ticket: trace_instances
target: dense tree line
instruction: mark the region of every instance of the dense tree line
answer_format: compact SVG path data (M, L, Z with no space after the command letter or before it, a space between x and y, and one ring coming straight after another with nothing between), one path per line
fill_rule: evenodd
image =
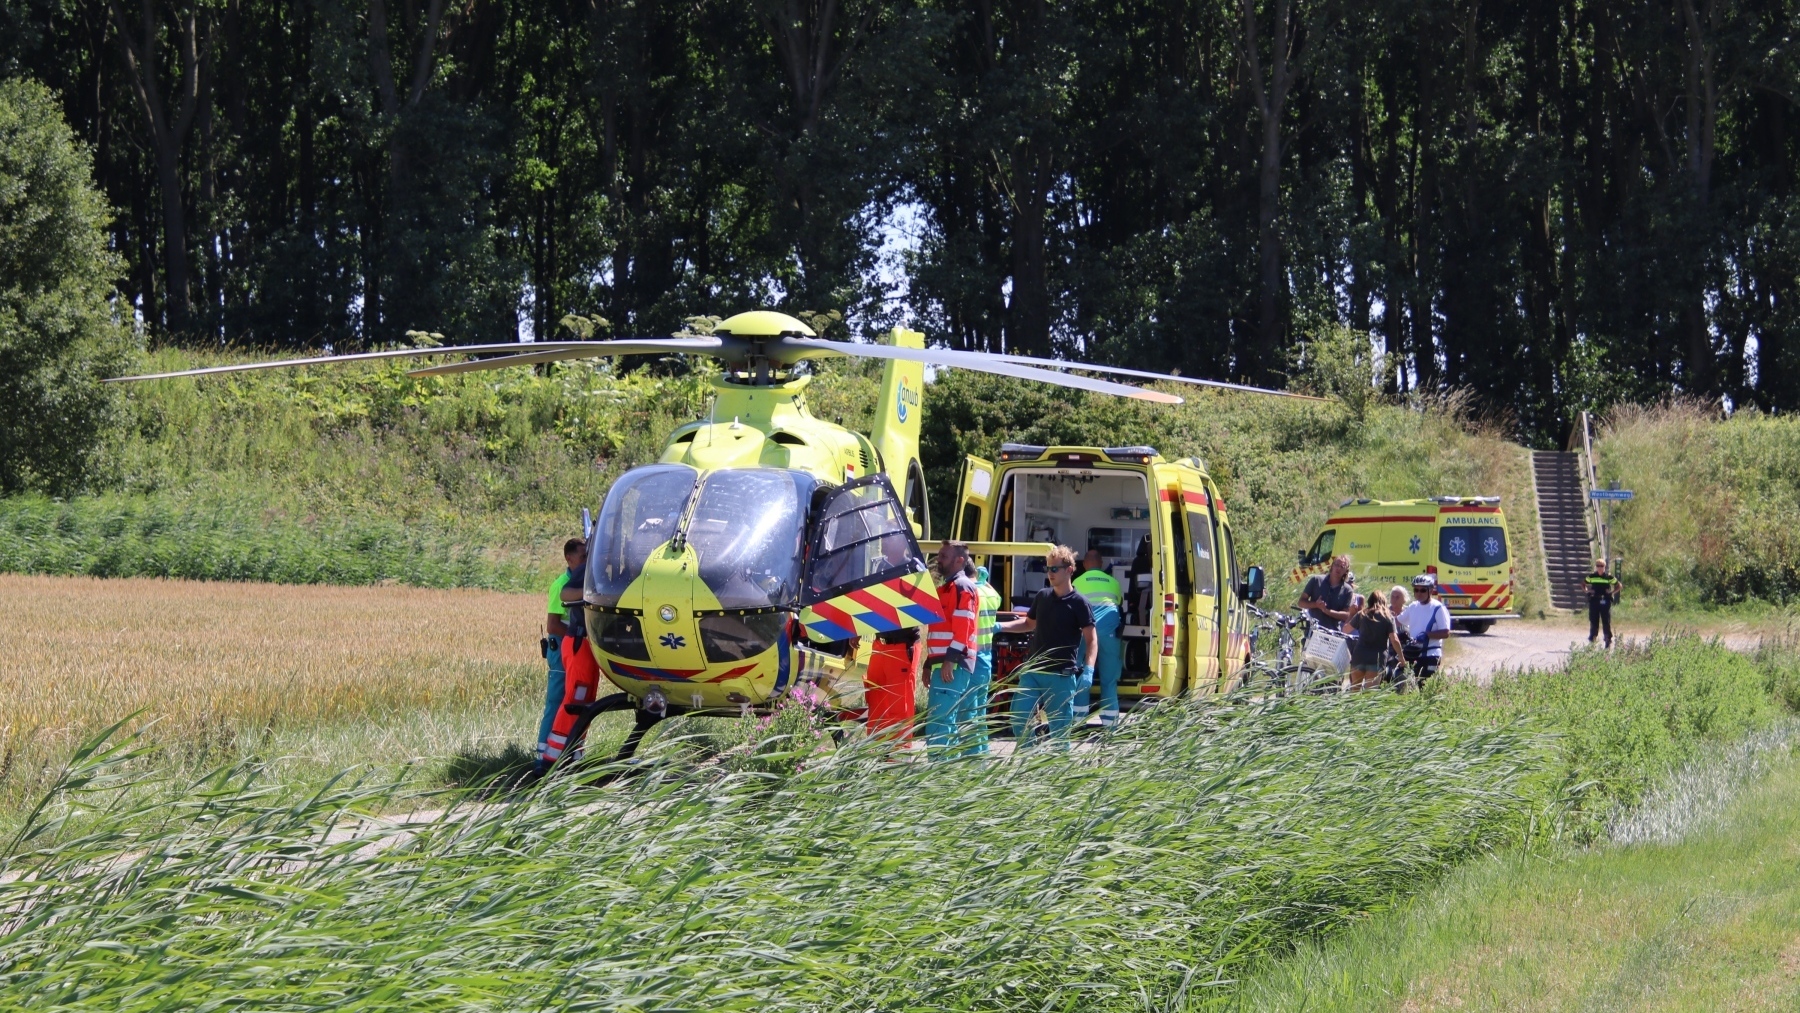
M620 334L667 332L685 317L762 303L844 311L866 326L904 315L956 347L1067 354L1266 382L1278 378L1320 333L1369 332L1389 390L1468 388L1538 441L1558 440L1573 409L1679 391L1784 411L1800 406L1800 71L1793 0L1368 0L903 0L287 0L15 0L0 12L2 69L52 86L117 212L111 240L125 265L120 291L153 330L182 342L350 348L426 328L466 342L555 333L565 313L600 315Z

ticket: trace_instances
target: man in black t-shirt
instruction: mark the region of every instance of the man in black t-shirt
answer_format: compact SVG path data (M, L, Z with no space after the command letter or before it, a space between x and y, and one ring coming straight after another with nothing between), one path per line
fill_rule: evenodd
M1328 574L1313 577L1307 582L1296 607L1313 611L1320 623L1330 629L1336 629L1350 617L1354 588L1349 579L1352 561L1348 553L1333 558Z
M1071 586L1075 563L1073 552L1066 546L1055 546L1045 559L1049 586L1039 592L1025 618L998 624L999 631L1034 633L1030 657L1020 671L1019 686L1013 697L1011 711L1015 739L1022 745L1029 744L1026 734L1032 711L1042 702L1052 735L1063 734L1073 721L1073 695L1076 684L1091 680L1099 646L1088 601Z

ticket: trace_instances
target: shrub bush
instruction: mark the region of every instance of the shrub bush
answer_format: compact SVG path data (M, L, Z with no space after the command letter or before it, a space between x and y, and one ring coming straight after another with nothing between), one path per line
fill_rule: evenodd
M92 184L90 157L62 120L54 94L34 81L0 80L0 495L30 489L67 493L85 485L92 476L97 451L115 420L113 394L99 382L122 367L127 351L127 335L108 302L120 263L108 250L105 228L111 213Z

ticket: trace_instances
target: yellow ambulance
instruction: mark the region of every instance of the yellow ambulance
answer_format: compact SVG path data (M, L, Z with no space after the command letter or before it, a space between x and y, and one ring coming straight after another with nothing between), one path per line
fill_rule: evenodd
M1325 523L1308 549L1301 550L1290 580L1301 587L1311 576L1327 572L1332 557L1348 553L1351 557L1359 591L1366 594L1398 584L1405 586L1421 572L1435 577L1443 600L1458 625L1473 634L1486 633L1496 620L1516 618L1514 550L1498 496L1444 496L1400 501L1345 500Z
M1096 549L1125 591L1122 615L1123 668L1119 695L1124 708L1183 695L1229 690L1239 682L1250 659L1248 606L1263 595L1263 571L1238 559L1226 504L1199 458L1167 459L1148 446L1086 447L1004 443L996 461L966 458L953 530L978 553L992 543L1060 543L1072 547L1078 556ZM1048 580L1042 555L1013 555L991 559L992 583L1010 609L1025 609ZM1026 654L1028 634L996 636L995 682L1003 682Z

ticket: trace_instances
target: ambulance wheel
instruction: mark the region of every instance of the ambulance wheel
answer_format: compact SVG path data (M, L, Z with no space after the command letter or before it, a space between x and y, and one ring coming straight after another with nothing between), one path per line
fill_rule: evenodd
M1465 630L1471 635L1483 635L1489 632L1495 622L1492 620L1477 620L1466 622L1462 624Z

